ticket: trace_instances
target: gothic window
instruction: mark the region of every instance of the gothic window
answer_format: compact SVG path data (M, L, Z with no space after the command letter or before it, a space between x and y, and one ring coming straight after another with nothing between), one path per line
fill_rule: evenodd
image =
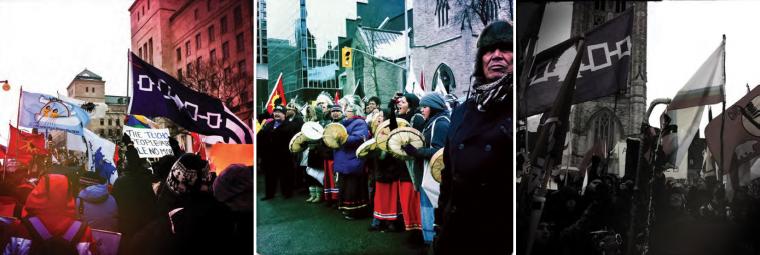
M448 0L437 0L436 7L436 15L438 18L438 26L441 27L447 25L449 20L448 13L448 9L449 11L450 7L448 3Z
M606 145L607 148L613 148L616 139L614 138L615 130L614 119L610 112L606 111L599 114L594 121L593 126L595 135L594 140L601 142Z
M455 77L450 67L443 63L441 63L438 67L434 75L433 86L433 90L435 91L437 87L442 85L448 93L452 93L452 90L456 89ZM440 82L442 84L439 84L439 80Z

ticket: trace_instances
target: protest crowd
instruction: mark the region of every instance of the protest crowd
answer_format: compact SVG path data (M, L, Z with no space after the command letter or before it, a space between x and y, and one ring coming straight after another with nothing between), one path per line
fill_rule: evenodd
M147 88L133 90L131 111L124 116L121 141L108 140L85 128L93 117L99 119L97 105L76 99L20 90L18 116L15 126L9 125L9 144L0 148L1 169L0 182L0 248L3 254L122 254L253 254L253 176L252 155L253 131L237 117L217 98L191 90L172 77L131 54L131 62L134 78L132 86L139 86L141 78L160 81L164 92L171 89L173 98L165 97L161 89L154 89L154 82ZM194 102L192 112L201 114L219 112L217 120L221 125L195 120L187 107L174 103L179 101ZM176 129L157 128L151 117L163 117L175 125ZM176 141L180 134L192 136L193 146ZM52 141L53 133L65 136L63 144ZM150 104L136 102L152 100ZM231 154L227 148L235 148Z
M485 28L479 38L472 92L460 100L452 94L439 90L427 92L407 87L405 93L399 92L389 98L331 95L324 91L313 101L301 105L293 101L286 103L281 79L270 96L267 111L256 117L264 121L257 133L258 163L265 177L265 194L261 201L273 200L279 188L284 198L289 200L299 189L308 188L309 196L305 203L321 203L340 212L347 221L372 216L368 231L407 232L410 243L424 246L436 254L481 254L508 252L512 247L502 240L510 240L511 215L501 201L508 201L512 193L509 169L511 165L512 25L498 20Z
M726 36L686 83L672 98L656 98L636 112L625 107L619 108L618 97L632 90L628 71L631 65L630 56L621 56L599 68L590 66L604 53L592 49L611 45L637 35L633 25L637 11L623 9L607 20L541 52L534 53L527 42L520 48L529 50L519 62L523 65L518 104L517 207L517 254L759 254L760 250L757 234L760 228L756 215L760 212L760 181L757 177L757 131L760 127L757 117L760 95L760 88L747 89L747 94L730 106L726 104ZM598 126L579 125L583 111L593 114L607 110L617 122L629 115L633 116L619 135ZM723 112L713 118L711 105L723 103ZM527 3L534 6L533 14L543 15L543 3ZM653 109L660 104L668 105L659 116L653 115ZM705 146L694 146L703 134ZM659 126L650 123L650 117L658 117ZM700 126L703 115L707 115L707 126ZM536 31L524 38L536 38ZM594 107L580 108L583 102ZM567 78L554 79L557 74ZM531 118L540 121L532 125ZM617 124L613 129L624 128ZM533 24L526 22L526 28Z

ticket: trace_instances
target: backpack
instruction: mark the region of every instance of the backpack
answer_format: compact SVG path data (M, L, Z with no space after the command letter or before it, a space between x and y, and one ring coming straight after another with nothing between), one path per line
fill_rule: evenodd
M79 221L74 221L66 231L63 236L52 236L42 222L38 217L30 217L22 219L22 224L26 226L32 238L32 246L29 254L49 254L72 255L77 255L79 254L76 248L76 245L83 235L87 227L86 223Z

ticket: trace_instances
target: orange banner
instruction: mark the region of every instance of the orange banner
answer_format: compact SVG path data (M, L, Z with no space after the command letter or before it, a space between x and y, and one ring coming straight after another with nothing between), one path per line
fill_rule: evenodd
M243 164L247 166L252 166L253 162L254 148L253 144L226 144L218 143L211 146L211 148L208 153L210 163L212 171L215 171L219 175L228 166L232 164Z

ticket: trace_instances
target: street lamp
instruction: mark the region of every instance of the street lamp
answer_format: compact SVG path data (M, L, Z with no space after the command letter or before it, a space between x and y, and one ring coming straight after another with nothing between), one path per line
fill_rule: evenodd
M1 82L3 82L2 89L5 91L9 91L10 89L10 83L9 85L8 80L2 80L4 81L0 81Z

